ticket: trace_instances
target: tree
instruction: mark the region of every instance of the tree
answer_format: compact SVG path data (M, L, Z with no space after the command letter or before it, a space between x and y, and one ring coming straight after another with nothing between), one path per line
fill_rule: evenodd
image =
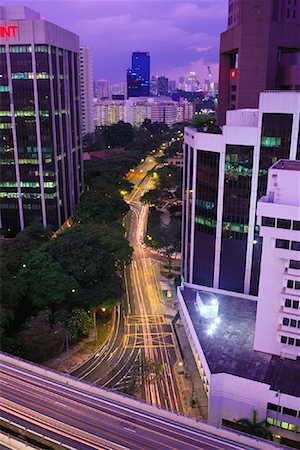
M122 121L120 121L116 124L114 124L104 130L104 139L106 146L112 148L119 147L123 147L127 144L133 141L134 137L134 133L132 125L129 123L125 123Z
M81 308L77 308L72 311L68 319L66 326L67 327L70 340L70 343L75 343L81 338L88 335L93 326L93 322L90 315L85 310Z
M19 283L15 276L12 276L8 270L6 265L1 261L0 280L1 292L0 315L0 336L4 334L8 327L12 322L14 320L15 314L22 296L23 292L21 283Z
M84 236L92 236L97 238L106 250L114 256L118 265L119 270L123 269L124 264L128 264L131 260L133 250L125 236L125 228L117 222L113 222L112 224L98 224L94 222L91 222L85 225L79 224L72 225L74 226L64 232L68 234Z
M263 438L268 440L272 440L272 433L268 430L269 424L265 421L267 420L258 421L258 414L257 412L254 408L252 414L252 419L243 418L236 421L236 422L240 427L243 432Z
M55 334L54 330L51 325L50 317L51 317L50 311L47 309L40 312L34 317L28 320L25 326L25 329L16 335L16 342L21 356L34 362L42 362L57 355L62 349L64 345L64 335L63 337L59 334Z
M89 191L82 194L81 201L77 207L73 215L73 221L84 224L91 222L102 223L110 223L116 220L117 221L129 211L129 206L124 202L119 193L115 194L111 193L100 194L96 191Z
M91 306L103 306L115 304L119 300L123 293L122 283L116 271L117 262L113 256L101 243L95 236L88 236L63 233L57 239L52 241L49 247L49 253L55 261L57 261L67 274L75 279L79 286L74 295L74 302L79 305Z
M53 310L67 304L72 294L78 286L75 278L65 273L61 265L47 252L45 248L41 247L40 249L32 251L24 260L23 266L18 274L17 279L26 284L28 298L33 305L38 310L48 307Z
M159 204L161 200L160 191L157 189L153 189L148 191L140 198L141 202L151 205L157 205Z
M1 256L5 261L6 266L11 274L14 275L21 269L22 265L23 258L32 250L36 249L43 243L48 241L52 235L52 231L50 227L44 227L38 222L34 222L22 231L18 233L14 239L4 240L0 244Z

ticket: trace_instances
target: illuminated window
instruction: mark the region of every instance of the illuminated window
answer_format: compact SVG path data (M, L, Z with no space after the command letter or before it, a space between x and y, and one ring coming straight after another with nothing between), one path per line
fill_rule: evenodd
M9 86L0 86L0 92L9 92Z
M32 52L32 47L29 45L24 45L20 46L10 46L10 52L13 53L28 53Z
M261 141L261 146L266 147L279 147L281 144L281 138L279 137L272 137L262 136Z
M49 47L46 45L35 45L35 52L40 53L49 53Z
M0 129L10 129L12 128L12 124L10 123L0 123Z

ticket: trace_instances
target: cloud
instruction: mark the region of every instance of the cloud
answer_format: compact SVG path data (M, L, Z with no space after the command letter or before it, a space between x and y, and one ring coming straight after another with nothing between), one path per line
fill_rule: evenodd
M170 18L174 20L180 20L184 22L211 20L223 19L227 17L227 0L221 0L213 1L215 0L203 1L200 0L197 4L184 2L177 5L173 9L170 14Z

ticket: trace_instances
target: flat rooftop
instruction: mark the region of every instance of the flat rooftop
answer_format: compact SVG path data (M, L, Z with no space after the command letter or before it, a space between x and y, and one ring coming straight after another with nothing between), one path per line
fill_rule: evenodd
M300 171L300 160L296 160L280 159L280 160L276 162L272 167L271 165L271 169L280 169L294 171Z
M198 291L205 299L207 292L184 287L181 291L187 308L211 373L226 373L264 383L269 384L272 390L300 397L300 362L296 360L286 359L253 350L257 301L214 293L219 303L219 314L220 322L211 335L209 334L210 322L201 316L196 306L196 295Z

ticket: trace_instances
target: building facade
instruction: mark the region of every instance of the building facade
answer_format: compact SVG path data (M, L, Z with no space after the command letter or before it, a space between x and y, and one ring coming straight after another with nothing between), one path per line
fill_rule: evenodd
M260 420L266 420L272 433L281 439L281 443L298 448L300 439L300 302L300 160L279 160L268 170L267 194L259 199L257 206L257 223L263 238L262 263L258 298L243 294L230 293L229 295L217 289L213 290L203 287L194 288L185 283L178 290L179 309L181 320L186 332L207 397L207 418L209 423L216 425L235 426L236 420L245 417L251 417L254 409L258 412ZM208 171L207 179L211 176Z
M92 64L91 51L89 47L80 47L80 81L81 101L82 123L82 134L93 133L95 129L94 117L93 104L93 75Z
M260 228L260 234L263 238L262 260L254 348L259 351L294 359L300 356L300 161L281 160L269 169L267 193L258 201L257 210L257 223Z
M287 90L300 90L300 3L293 0L230 0L228 14L228 30L221 34L220 55L219 92L218 121L221 126L225 123L226 111L230 109L257 108L261 91L278 89Z
M183 280L191 286L204 286L225 291L231 291L248 294L257 295L260 270L262 243L256 218L256 200L267 193L267 172L270 166L281 158L300 159L299 125L300 103L300 93L292 92L267 92L260 95L259 110L249 110L227 111L227 123L223 128L222 134L203 133L191 128L185 128L184 149L184 200L182 242Z
M132 63L131 68L127 70L127 97L146 97L150 95L150 56L148 52L132 52Z
M1 153L1 226L4 235L13 235L36 219L40 219L44 226L48 224L58 228L70 217L83 189L83 171L81 141L80 88L79 73L79 40L78 36L60 27L41 19L38 13L25 7L7 6L0 9L0 24L5 33L0 39L0 64L2 77L0 77L1 131L0 145Z

